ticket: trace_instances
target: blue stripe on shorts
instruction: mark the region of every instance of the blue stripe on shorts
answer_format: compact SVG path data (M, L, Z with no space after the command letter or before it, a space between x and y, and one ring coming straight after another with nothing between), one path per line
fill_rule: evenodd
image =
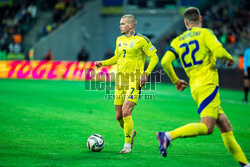
M211 93L213 94L211 94L203 101L202 102L199 107L197 112L198 112L199 115L203 110L215 97L218 91L218 88L220 87L216 86L215 90Z

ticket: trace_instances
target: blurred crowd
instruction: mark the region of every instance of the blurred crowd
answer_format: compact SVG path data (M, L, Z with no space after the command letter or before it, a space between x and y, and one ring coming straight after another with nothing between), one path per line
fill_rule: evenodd
M215 5L210 4L200 11L203 18L203 27L211 29L220 41L224 46L232 55L236 56L241 56L243 53L245 48L249 47L250 39L250 13L247 4L243 6L235 6L231 4L225 3L227 4ZM174 38L185 30L184 23L183 25L183 29L179 32L174 31L166 34L161 38L158 44L159 55L162 56L164 55L165 51L169 49L171 41Z
M46 0L47 2L47 8L49 8L53 9L53 17L51 21L45 24L40 35L43 37L47 35L49 33L54 30L64 22L67 20L85 6L85 5L88 0L56 0L50 1L52 0Z
M234 49L234 46L241 47L245 47L243 46L249 45L250 39L250 15L249 8L244 8L247 6L239 7L235 7L234 5L226 3L225 5L219 5L212 7L211 5L205 8L205 12L203 14L204 23L203 26L211 29L214 30L215 35L219 38L220 42L229 50Z
M8 3L2 6L1 5L0 24L0 50L17 54L22 52L23 50L23 37L24 35L34 23L36 19L37 15L37 7L34 3L30 2L23 3L19 2L11 4Z
M38 12L43 11L50 11L51 17L40 30L38 39L42 38L54 30L84 7L90 0L15 0L5 1L10 3L0 5L0 60L2 52L17 54L24 52L24 39L27 32L31 30L39 18ZM250 21L249 2L245 0L245 4L241 4L235 5L223 2L224 1L218 2L214 0L210 0L212 1L200 11L203 18L203 27L210 28L228 51L233 55L239 56L243 54L245 48L249 47L250 39ZM185 30L184 23L182 29L178 30L174 30L162 36L162 38L157 42L158 54L161 59L165 52L169 49L171 41L174 38ZM78 56L78 60L88 59L90 56L84 53L84 49L80 49L80 53ZM113 53L109 48L106 54L105 52L105 58L111 57ZM132 0L128 2L133 5L136 1ZM147 5L151 5L148 2Z
M41 32L39 37L43 37L58 27L64 22L76 13L82 8L83 8L85 4L88 0L46 0L42 1L36 0L23 0L25 1L17 0L11 1L6 1L0 4L0 59L7 59L1 57L4 52L5 58L8 53L17 54L24 54L24 42L25 34L32 29L35 24L37 20L39 10L45 10L49 11L53 14L51 18L48 23L41 27Z

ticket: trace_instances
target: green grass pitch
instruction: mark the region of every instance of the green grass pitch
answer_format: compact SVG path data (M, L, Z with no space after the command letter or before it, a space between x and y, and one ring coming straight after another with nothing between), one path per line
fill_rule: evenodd
M174 85L160 84L156 84L156 90L151 92L143 92L142 94L150 93L155 95L157 99L152 100L141 99L133 112L134 127L138 133L135 139L135 143L131 154L122 155L118 152L122 149L124 140L123 131L118 125L115 116L113 100L104 100L105 92L93 91L85 91L85 82L69 81L0 80L0 166L103 166L159 166L184 167L188 166L207 167L237 167L239 165L225 148L218 129L216 127L213 134L209 136L202 136L194 138L178 139L173 142L168 150L168 155L165 159L159 155L158 144L155 133L158 131L167 131L192 122L199 122L199 115L196 113L197 107L190 94L189 89L181 93L176 91ZM243 92L224 89L220 89L222 104L224 110L232 124L235 136L249 160L250 157L250 104L241 102L243 96ZM105 147L100 153L90 152L87 148L86 143L87 139L90 135L96 133L100 134L104 137L105 143Z

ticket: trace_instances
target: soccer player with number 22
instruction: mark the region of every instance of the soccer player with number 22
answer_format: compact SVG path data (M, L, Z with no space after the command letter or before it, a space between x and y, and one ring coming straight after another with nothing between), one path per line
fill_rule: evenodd
M178 78L171 63L177 58L179 58L186 73L189 78L189 82L192 96L198 106L198 114L200 114L201 123L191 123L169 132L158 132L157 137L160 144L159 148L162 156L166 158L167 152L167 148L172 141L178 138L191 137L202 135L207 135L212 134L215 125L219 128L225 146L236 160L240 163L241 166L248 167L250 166L241 148L237 142L234 136L231 125L223 110L220 105L219 84L218 72L216 66L216 58L220 58L224 61L228 61L227 66L232 66L234 61L231 56L223 47L211 30L201 27L202 18L198 9L194 7L190 7L185 10L184 15L184 20L187 30L172 41L170 50L166 52L161 62L164 69L171 80L176 86L177 90L182 91L188 86L187 82Z

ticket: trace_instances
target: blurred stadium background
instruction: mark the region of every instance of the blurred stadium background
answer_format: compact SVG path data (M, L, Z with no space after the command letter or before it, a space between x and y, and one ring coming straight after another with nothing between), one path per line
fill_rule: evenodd
M120 35L119 22L122 15L130 13L136 16L138 23L136 27L136 31L149 37L158 50L157 54L160 60L168 48L172 39L185 30L182 14L185 9L190 6L195 6L199 8L203 17L203 27L212 29L217 37L235 60L234 67L226 68L221 61L217 61L220 77L220 86L226 89L221 89L222 101L226 103L224 107L245 114L240 116L235 112L229 113L236 125L236 132L248 159L250 154L249 135L249 103L242 103L243 94L243 54L245 49L249 47L250 41L250 1L246 0L145 0L0 0L0 7L0 113L0 166L22 166L27 163L32 165L53 166L78 166L87 162L88 166L96 166L103 161L113 156L113 160L107 161L105 166L114 166L117 157L120 161L116 166L122 166L126 159L115 153L119 151L121 140L115 137L108 139L108 134L112 136L112 129L122 140L122 134L117 127L113 128L116 124L113 113L113 101L108 101L109 114L98 111L107 109L105 100L100 92L90 92L83 90L87 83L83 82L74 82L90 79L88 75L94 68L94 61L110 58L113 54L116 38ZM176 122L186 123L182 119L190 116L180 111L187 108L194 112L195 105L188 91L182 95L174 91L174 87L162 84L161 89L165 89L171 93L163 95L160 91L155 92L160 102L166 101L167 108L174 111L179 112L175 117L173 113L163 113L165 105L158 104L159 114L163 114L162 118L158 116L155 124L151 122L148 132L141 126L141 131L150 134L164 127L159 121L170 114L175 121L171 120L170 128L179 126ZM156 142L152 142L150 137L141 140L141 147L135 147L146 155L140 155L139 151L134 154L136 158L129 156L137 166L155 166L152 162L156 159L159 165L165 164L159 156ZM106 138L109 146L105 154L100 155L86 154L87 149L83 150L86 138L97 130ZM225 166L237 166L225 149L218 138L214 137L212 143L208 137L205 141L224 158ZM187 150L175 159L169 162L173 166L188 166L189 154L200 152L197 148L193 149L190 145L185 147L192 149L191 153ZM215 159L206 161L200 160L205 164L197 166L221 166L216 161L220 157L208 156L206 152L204 156ZM186 80L186 76L179 61L175 60L174 66L178 74ZM103 118L96 118L97 115L102 115L107 119L105 123L92 123ZM113 66L100 69L105 75L110 71L114 70ZM151 149L148 144L154 148L155 157L143 149ZM138 110L145 110L146 102L141 101L142 105ZM169 79L164 75L161 82L170 83ZM99 157L97 163L91 161L94 155ZM67 159L69 155L73 157L72 163L68 163ZM193 114L187 122L193 119L197 121L197 117ZM139 121L141 116L147 121L142 114L134 116ZM183 103L183 108L176 108L173 103L177 105ZM147 109L155 110L154 102ZM162 70L159 62L155 71ZM64 152L64 156L60 156L59 148ZM149 158L150 162L146 160L138 161L142 158ZM150 117L155 117L148 112L144 112ZM147 127L147 123L141 122L142 126ZM69 126L68 131L61 124ZM200 161L192 159L192 164ZM221 145L215 147L217 140ZM181 144L176 146L182 151ZM96 106L96 101L100 102L100 106ZM56 147L52 142L57 140ZM35 154L36 150L42 154ZM42 130L45 125L49 127ZM40 141L44 146L39 146ZM86 118L90 118L88 124ZM63 138L61 133L66 134ZM204 149L205 152L212 151ZM106 132L102 127L106 127ZM34 160L29 161L29 157ZM84 73L85 68L88 72Z
M230 73L224 70L225 66L219 60L217 63L221 74L221 87L236 89L242 89L243 77L243 55L244 51L249 45L250 34L249 31L249 1L245 0L234 1L232 0L221 1L209 0L191 0L189 1L181 0L80 0L14 0L0 0L1 15L0 20L0 60L4 61L9 60L45 60L68 61L94 61L108 58L112 56L114 51L116 37L120 35L119 28L119 22L120 18L123 14L130 13L135 15L138 21L136 31L149 37L158 50L158 55L160 59L169 47L171 40L185 29L183 22L182 14L186 7L191 6L199 7L203 16L203 27L211 28L221 42L233 56L236 62L234 66L230 69ZM173 65L178 69L181 65L177 60ZM184 72L180 70L181 75Z

